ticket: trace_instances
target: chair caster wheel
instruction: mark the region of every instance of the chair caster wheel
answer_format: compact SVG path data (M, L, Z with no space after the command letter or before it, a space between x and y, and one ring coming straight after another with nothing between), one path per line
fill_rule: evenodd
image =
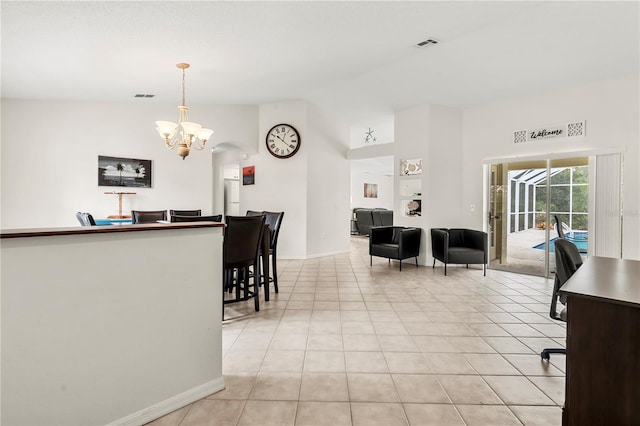
M548 360L546 361L550 360L550 354L544 351L543 352L542 351L540 355L542 359L543 360Z

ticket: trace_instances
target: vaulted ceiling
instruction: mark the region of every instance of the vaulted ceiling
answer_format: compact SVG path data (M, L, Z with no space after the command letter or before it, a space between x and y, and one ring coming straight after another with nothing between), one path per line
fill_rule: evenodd
M392 137L387 134L393 111L429 102L458 107L469 107L503 99L638 72L640 59L640 10L638 1L471 1L293 1L289 2L197 1L89 1L1 1L2 97L141 102L133 98L135 94L155 94L142 102L180 102L180 72L174 64L188 61L192 66L187 72L187 103L256 104L302 98L332 110L355 129L378 128L378 140ZM417 47L417 43L432 38L440 43Z

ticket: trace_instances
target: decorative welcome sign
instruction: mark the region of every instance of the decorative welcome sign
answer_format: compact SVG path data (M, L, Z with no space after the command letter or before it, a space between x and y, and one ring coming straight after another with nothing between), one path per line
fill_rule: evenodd
M516 131L514 133L514 143L520 143L557 138L563 138L584 136L586 127L586 121L582 121L580 122L568 123L544 127L542 128Z

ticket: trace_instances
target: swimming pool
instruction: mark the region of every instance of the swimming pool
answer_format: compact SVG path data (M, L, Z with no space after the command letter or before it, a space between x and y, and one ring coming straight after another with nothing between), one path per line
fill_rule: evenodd
M581 253L586 253L588 248L588 241L587 237L588 233L586 232L579 232L573 231L573 232L566 234L568 240L575 244L578 249ZM555 248L554 241L559 238L555 238L550 241L549 250L551 253L555 253ZM533 246L534 249L546 250L545 249L546 244L543 241L543 243Z

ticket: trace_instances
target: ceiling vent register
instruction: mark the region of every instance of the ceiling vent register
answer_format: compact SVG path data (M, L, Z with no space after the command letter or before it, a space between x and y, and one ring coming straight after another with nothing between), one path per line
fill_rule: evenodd
M433 39L427 39L427 40L417 43L417 46L422 47L428 45L438 44L439 43L437 40Z

